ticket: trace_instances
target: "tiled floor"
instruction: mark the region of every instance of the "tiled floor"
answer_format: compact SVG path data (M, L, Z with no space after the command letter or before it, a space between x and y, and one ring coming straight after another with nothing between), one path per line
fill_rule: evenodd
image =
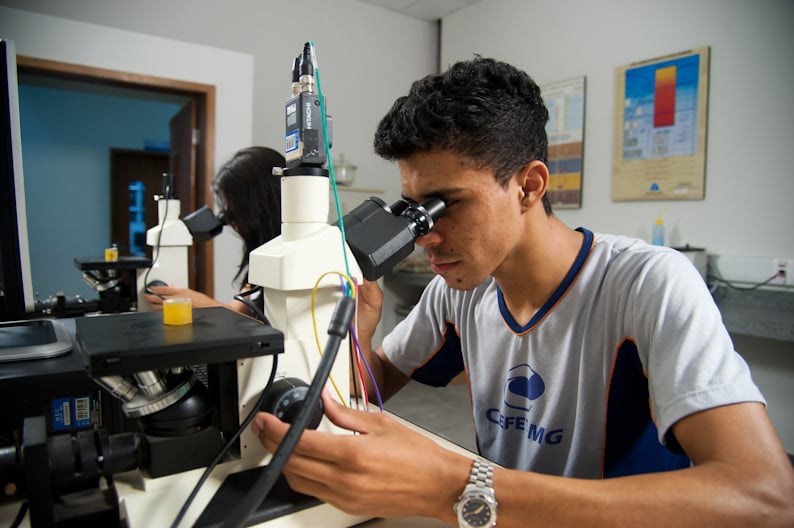
M410 380L410 383L383 405L387 410L456 444L468 450L476 452L476 442L471 413L471 408L466 384L451 384L443 388L430 387Z

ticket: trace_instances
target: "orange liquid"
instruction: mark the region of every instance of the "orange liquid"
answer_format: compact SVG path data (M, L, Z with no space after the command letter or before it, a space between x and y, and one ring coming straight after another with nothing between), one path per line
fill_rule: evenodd
M163 303L164 325L183 325L192 324L192 304L190 299L168 299Z

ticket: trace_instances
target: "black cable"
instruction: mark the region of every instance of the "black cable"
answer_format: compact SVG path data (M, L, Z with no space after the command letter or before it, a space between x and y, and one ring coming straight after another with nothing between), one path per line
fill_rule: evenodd
M226 519L222 526L239 528L243 526L270 491L280 476L285 465L295 448L303 432L318 401L329 376L341 342L347 334L348 328L355 313L355 300L351 297L341 297L337 303L328 328L328 339L321 359L303 402L303 407L293 422L273 455L269 464L259 475L240 505L234 509Z
M164 297L148 289L148 277L151 270L154 266L159 258L162 233L167 219L168 207L168 198L166 198L170 193L170 187L166 185L163 198L161 199L166 199L165 204L163 218L158 234L155 247L153 251L153 260L151 266L146 271L143 281L144 291L164 299Z
M262 391L259 398L240 427L223 448L211 463L205 470L189 495L171 526L172 528L176 528L183 518L201 488L211 473L226 453L237 439L249 425L262 406L272 387L274 379L276 374L278 362L278 355L274 354L273 361L270 374L266 385Z
M28 507L28 502L24 501L20 506L17 515L9 527L10 528L18 528L21 524L25 517L27 513Z
M353 372L352 378L353 386L353 392L354 402L359 402L359 393L358 389L357 376L360 372L357 367L357 361L356 354L355 345L352 339L349 342L349 360L351 368ZM362 384L364 381L362 378Z
M246 298L247 297L255 293L259 292L264 296L262 286L256 286L251 289L237 294L233 298L248 307L255 316L268 326L272 326L263 311L252 301Z
M780 278L786 276L780 272L778 272L773 275L764 281L747 287L738 286L731 282L724 279L717 274L712 273L709 277L714 280L718 283L723 284L735 290L742 291L753 291L759 289L759 288L768 284L775 279Z

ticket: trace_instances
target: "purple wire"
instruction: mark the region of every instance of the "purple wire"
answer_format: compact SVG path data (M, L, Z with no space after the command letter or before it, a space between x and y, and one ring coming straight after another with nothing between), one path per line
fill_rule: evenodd
M355 325L351 322L350 327L350 334L353 340L355 348L359 357L361 358L364 364L370 378L375 391L380 411L383 412L384 409L380 392L376 381L364 354L362 353L355 329ZM340 276L340 280L343 291L347 296L350 296L349 283Z
M359 356L362 360L368 373L373 385L376 395L378 401L378 405L381 412L384 410L381 395L379 391L377 383L372 372L364 354L361 353L361 349L353 323L350 326L350 333L353 339L354 345L357 351Z

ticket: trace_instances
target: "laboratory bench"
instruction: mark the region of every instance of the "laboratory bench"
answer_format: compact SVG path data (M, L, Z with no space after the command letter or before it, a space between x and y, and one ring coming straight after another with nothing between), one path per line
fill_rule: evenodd
M738 290L723 286L719 286L712 294L721 313L725 324L730 333L790 342L794 342L794 292L767 290Z
M790 342L794 342L794 291L772 290L742 290L720 285L711 293L721 313L725 325L729 332L744 335ZM400 317L404 316L412 306L411 295L415 303L422 290L435 275L420 266L415 269L407 268L393 270L386 275L386 283L392 286L394 292L400 292L395 309Z

